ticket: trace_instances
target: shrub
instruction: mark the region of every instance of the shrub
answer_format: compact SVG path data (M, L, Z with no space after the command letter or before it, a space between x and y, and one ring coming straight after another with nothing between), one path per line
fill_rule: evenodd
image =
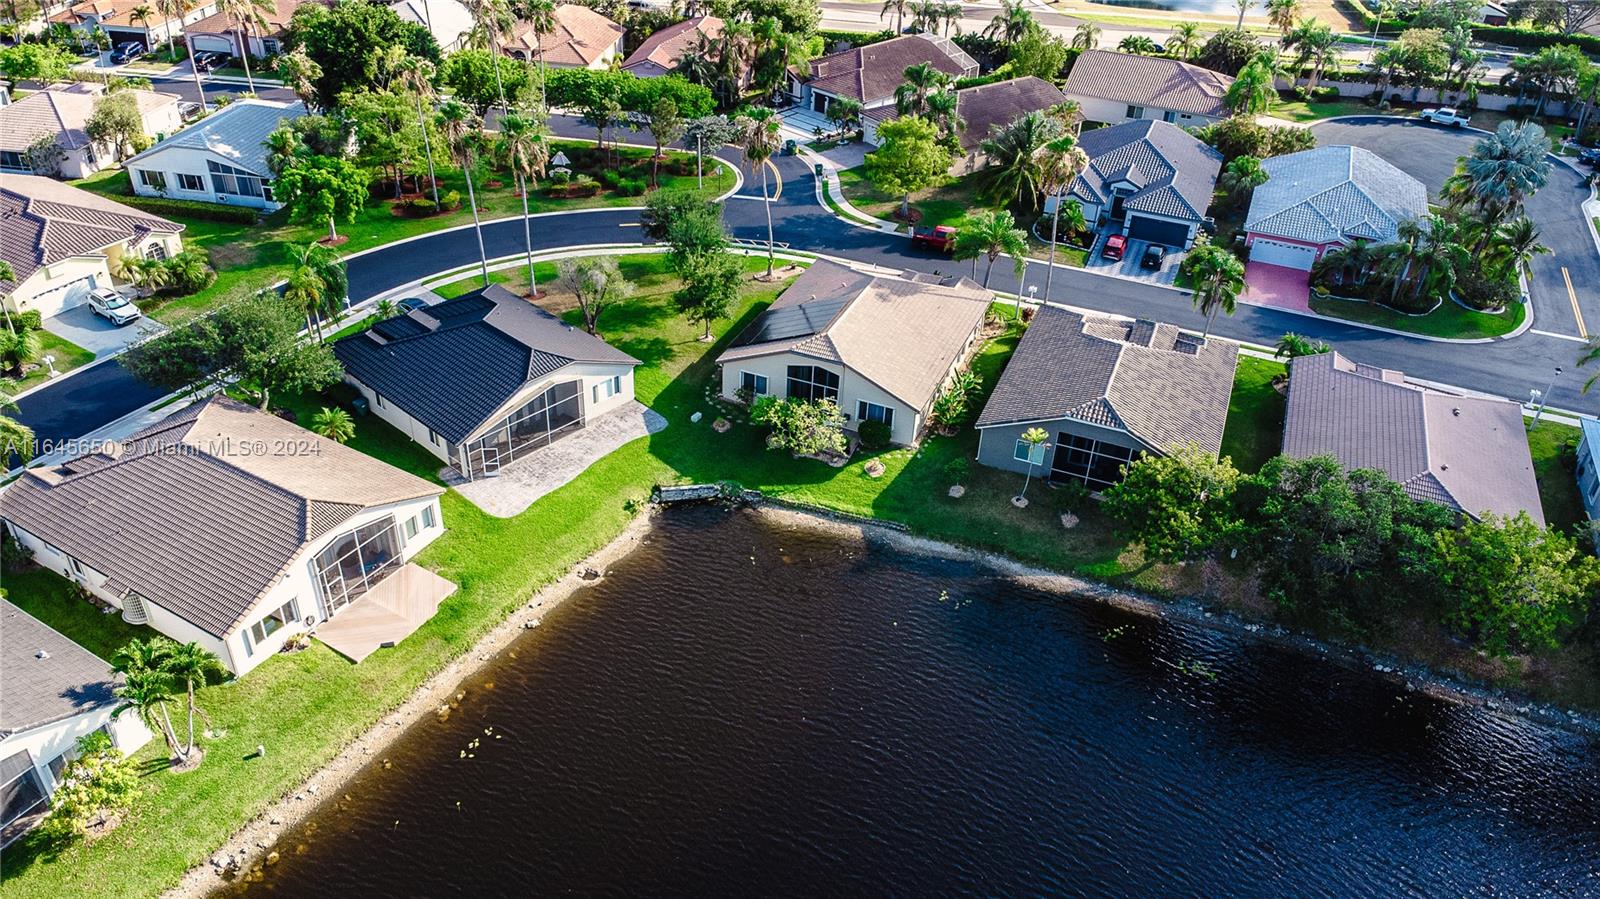
M635 178L624 178L618 180L615 189L621 196L634 197L643 195L648 187L645 179Z
M618 186L621 176L613 169L607 168L601 170L596 178L602 186L608 189L612 189Z
M1496 277L1487 277L1470 271L1458 276L1454 287L1456 296L1464 303L1477 310L1500 309L1520 300L1520 292L1516 280Z
M411 210L420 214L430 215L438 211L438 206L433 200L423 197L418 197L409 201L408 205Z
M455 190L450 190L440 198L440 206L444 209L451 210L458 209L461 204L461 195L459 191Z
M835 30L819 30L815 33L824 40L824 52L832 51L836 44L844 43L851 48L863 46L888 40L896 36L892 30L887 30L871 33Z
M879 450L889 445L892 435L892 428L885 423L878 421L866 420L859 423L858 430L858 435L861 445L868 450Z
M944 467L944 472L953 484L964 484L971 470L970 461L963 455L952 458Z
M25 330L42 330L42 313L36 309L13 313L13 319L19 328Z
M82 836L92 828L105 824L131 805L142 791L138 771L114 745L105 733L97 731L79 739L77 758L68 763L61 773L50 813L43 825L43 832L53 840L66 841Z
M848 445L843 433L843 415L836 403L826 400L813 402L764 396L757 399L750 409L752 421L772 428L766 443L770 449L785 449L797 456L811 456L827 453L843 455Z
M130 195L117 197L118 202L158 215L195 219L225 223L253 225L258 221L259 213L253 209L177 199Z

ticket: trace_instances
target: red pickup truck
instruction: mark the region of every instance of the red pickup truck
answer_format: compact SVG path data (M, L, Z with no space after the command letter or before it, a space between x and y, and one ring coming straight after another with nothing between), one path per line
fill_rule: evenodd
M957 232L956 228L946 225L942 225L929 229L919 229L914 232L912 238L913 247L923 247L948 254L954 252Z

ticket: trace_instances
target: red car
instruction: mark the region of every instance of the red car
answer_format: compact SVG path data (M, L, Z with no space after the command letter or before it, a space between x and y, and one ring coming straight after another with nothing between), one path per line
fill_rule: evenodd
M931 229L920 229L914 232L912 239L913 246L922 247L945 253L950 253L954 251L957 231L953 226L941 225Z
M1123 260L1127 244L1127 238L1122 235L1113 235L1108 238L1101 252L1102 258L1110 260Z

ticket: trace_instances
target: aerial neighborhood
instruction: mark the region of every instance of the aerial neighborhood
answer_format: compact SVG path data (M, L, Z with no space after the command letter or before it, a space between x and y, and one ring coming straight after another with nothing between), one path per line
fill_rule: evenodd
M505 625L522 627L537 594L573 572L601 580L611 562L586 562L652 506L694 490L879 525L1162 600L1194 600L1242 621L1348 645L1576 709L1600 695L1600 389L1600 103L1600 15L1443 0L1265 3L1123 17L1002 0L999 7L896 0L846 13L813 1L229 0L36 2L0 5L0 535L0 846L15 896L68 896L93 879L110 895L156 895L180 882L271 881L279 834L220 852L343 752ZM163 835L160 821L204 808L191 827Z

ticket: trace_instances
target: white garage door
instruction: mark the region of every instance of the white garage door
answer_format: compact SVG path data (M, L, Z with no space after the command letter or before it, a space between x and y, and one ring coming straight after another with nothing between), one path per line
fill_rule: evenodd
M1257 237L1251 245L1250 260L1302 270L1310 270L1317 257L1317 248Z
M191 39L196 53L211 52L223 53L232 55L235 47L233 41L225 37L210 35L193 35Z
M87 300L89 293L96 285L96 279L93 274L37 295L23 305L23 309L38 309L42 317L48 318L81 304Z

